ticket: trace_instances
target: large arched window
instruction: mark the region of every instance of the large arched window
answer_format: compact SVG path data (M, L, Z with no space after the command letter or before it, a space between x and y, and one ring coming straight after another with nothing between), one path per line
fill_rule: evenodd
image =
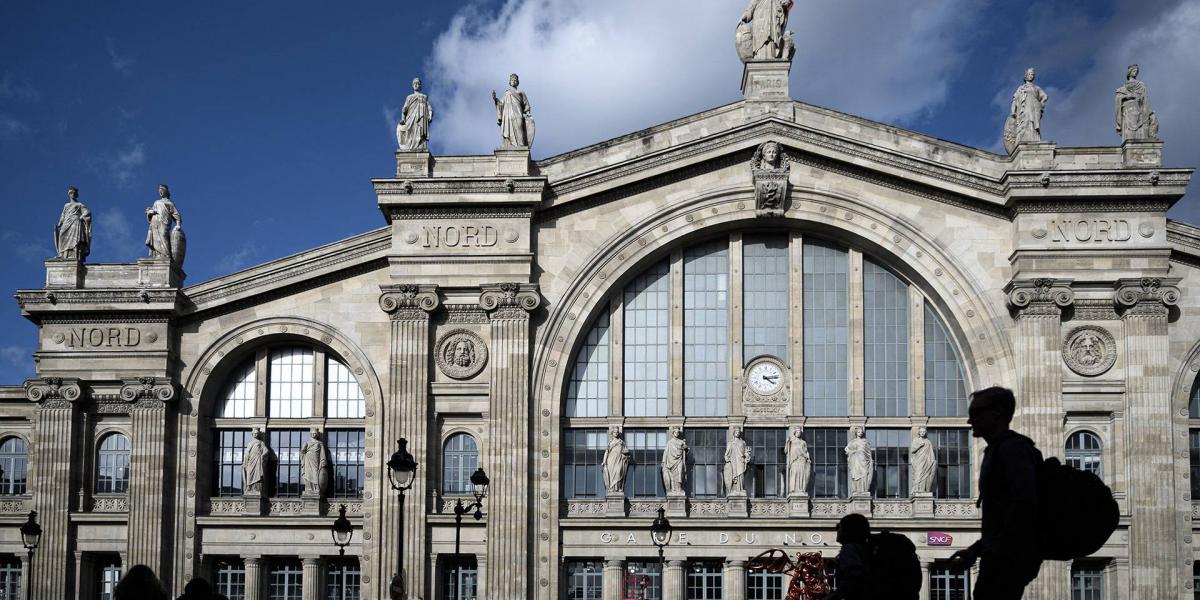
M112 433L105 436L101 441L97 450L95 492L99 494L111 494L126 493L129 485L131 444L129 438L120 433Z
M478 446L475 440L471 435L464 433L454 433L445 442L442 458L443 475L442 480L442 494L466 494L474 491L469 478L479 466L479 455Z
M668 426L686 417L684 436L690 449L684 488L694 497L724 496L722 473L731 425L744 426L744 442L754 449L746 478L752 498L787 497L786 458L782 448L790 423L803 416L810 458L809 497L844 497L848 494L845 449L850 426L867 418L867 434L875 450L875 498L909 497L909 447L917 428L926 426L938 452L933 491L938 499L970 497L970 447L966 416L968 381L957 345L937 303L914 285L895 264L839 242L790 232L736 232L676 249L631 277L602 303L576 349L563 401L566 431L562 437L564 495L569 499L602 496L591 484L598 469L596 440L616 416L626 420L625 442L632 454L624 490L629 498L664 495L658 479L663 443L644 447L644 440L664 437Z
M26 494L28 464L27 447L23 439L14 436L3 439L0 443L0 495L21 495Z
M1103 478L1102 462L1103 456L1100 438L1095 434L1089 431L1077 431L1069 436L1066 445L1066 461L1067 465L1077 469L1093 473Z

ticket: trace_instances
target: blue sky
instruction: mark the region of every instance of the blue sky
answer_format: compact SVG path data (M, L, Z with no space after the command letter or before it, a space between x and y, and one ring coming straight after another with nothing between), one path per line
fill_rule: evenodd
M423 77L435 108L431 146L437 154L488 153L498 142L489 90L503 88L510 70L520 73L539 124L534 157L545 157L739 99L740 66L733 51L732 31L746 0L496 0L472 2L23 2L0 0L0 253L0 289L41 287L44 259L53 254L52 229L71 184L94 214L93 262L130 262L144 254L142 209L155 199L158 182L169 183L188 232L187 280L191 284L384 225L368 179L393 173L394 120L414 74ZM1026 66L1036 66L1050 98L1042 134L1062 145L1116 145L1111 98L1129 62L1139 62L1161 122L1169 166L1200 166L1200 120L1194 105L1200 90L1200 0L798 0L791 18L798 42L792 97L995 151L1007 101ZM0 383L17 383L32 375L36 331L12 302L0 314ZM1188 196L1170 213L1173 218L1200 223L1200 207Z

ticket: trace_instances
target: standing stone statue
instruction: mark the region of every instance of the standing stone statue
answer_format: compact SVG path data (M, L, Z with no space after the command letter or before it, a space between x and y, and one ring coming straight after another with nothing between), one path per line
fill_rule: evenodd
M55 227L55 236L56 258L80 261L85 260L90 251L90 244L92 237L92 221L91 212L82 202L78 201L78 189L72 186L68 188L69 201L64 206L60 215L60 219Z
M731 427L730 435L724 457L723 475L727 495L742 495L746 494L745 485L745 475L748 469L752 456L752 450L745 441L742 427Z
M1150 110L1150 104L1146 85L1137 79L1140 70L1136 63L1127 68L1127 81L1117 89L1115 98L1116 130L1121 136L1123 141L1134 140L1158 140L1158 120L1156 114Z
M317 429L313 428L307 441L300 450L305 495L323 495L328 481L328 460L326 447L322 440L321 432Z
M913 441L910 448L910 460L912 472L911 477L913 494L931 494L936 468L936 450L932 443L927 437L927 428L921 427L918 431L918 435Z
M661 468L664 485L668 495L680 496L685 494L683 486L685 465L688 449L681 426L671 426L666 447L664 451Z
M621 436L620 427L610 427L608 432L609 442L603 457L603 480L608 496L618 496L624 494L624 485L630 460L631 453Z
M514 73L509 76L509 89L504 92L503 98L498 98L493 89L492 96L497 111L497 123L500 127L502 138L502 148L526 148L532 145L535 131L534 123L529 102L525 93L518 90L519 80L518 75Z
M244 489L244 493L261 494L265 471L268 464L275 458L273 453L264 440L264 435L261 429L254 429L249 443L244 451L242 469Z
M1010 153L1014 151L1018 144L1028 142L1036 142L1041 140L1040 129L1040 124L1048 97L1042 89L1033 82L1036 76L1035 69L1030 68L1025 71L1023 84L1014 92L1010 106L1010 113L1007 118L1004 130L1004 141L1006 150Z
M145 243L149 250L149 257L169 260L177 265L182 266L184 246L181 217L170 197L170 191L166 183L158 186L159 199L144 210L148 221L148 230ZM174 228L170 227L174 221Z
M413 93L406 98L396 130L398 146L400 150L411 151L421 151L426 150L429 137L429 126L433 116L433 111L427 95L421 93L422 83L419 78L413 78L412 83Z
M803 428L798 426L793 428L785 441L785 452L787 460L787 479L788 483L787 494L793 496L801 496L806 495L811 471L811 460L807 444L803 437Z
M866 439L864 430L860 427L855 427L853 431L852 438L844 449L848 462L850 497L870 495L870 488L874 474L873 451L869 443Z
M739 56L744 63L750 60L767 60L790 59L794 51L791 32L786 29L789 13L793 5L793 0L751 0L743 14L737 27L736 40Z

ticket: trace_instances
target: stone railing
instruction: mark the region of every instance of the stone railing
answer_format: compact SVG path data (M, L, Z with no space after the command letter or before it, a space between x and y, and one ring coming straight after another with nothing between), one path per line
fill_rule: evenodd
M664 500L630 500L628 510L628 516L633 517L653 517L657 516L657 510L665 504Z
M876 500L873 504L873 516L887 518L898 518L911 517L913 514L913 505L911 500L907 499L902 499L888 500Z
M303 500L300 498L271 498L268 503L268 514L272 516L298 516L303 514Z
M595 500L589 499L580 499L578 500L571 500L566 503L566 511L565 516L569 518L578 517L604 517L606 513L606 503L604 499Z
M30 496L9 496L5 497L0 497L0 514L21 514L26 513L31 510L32 502Z
M690 501L688 513L689 517L700 518L723 518L728 516L728 503L724 500L714 500L712 501Z
M92 502L92 512L105 513L113 513L128 512L128 496L123 494L121 495L98 495L93 497Z
M454 506L458 500L462 500L464 506L474 503L475 499L473 495L467 494L462 495L453 495L437 496L430 508L437 514L441 514L454 515ZM488 500L485 499L482 513L487 514L487 508ZM468 513L473 515L474 509Z
M934 516L938 518L956 518L967 519L978 518L978 512L974 500L966 499L962 500L935 500L934 509Z
M913 500L909 498L871 499L871 516L881 518L906 519L915 518ZM566 518L606 518L605 499L587 498L567 499L561 506L561 515ZM750 498L749 517L754 518L789 518L791 514L790 500L784 498ZM967 499L935 500L933 518L968 519L978 518L978 513L973 500ZM729 516L728 501L720 498L710 499L688 499L688 517L693 518L725 518ZM811 501L811 518L838 519L850 512L850 501L840 498L818 498ZM656 516L658 508L664 505L666 499L630 499L627 504L626 516L636 518L651 518ZM453 498L442 498L443 511L452 514ZM1193 514L1200 520L1200 502L1193 505Z
M813 499L811 507L811 516L815 518L839 518L848 513L848 501L837 499L823 499Z
M208 514L213 515L239 515L244 513L246 509L246 503L243 497L218 497L209 500Z
M1192 506L1191 513L1194 524L1200 524L1200 502L1193 501Z
M750 517L777 518L785 518L789 516L790 512L790 503L786 498L774 499L762 499L750 499Z

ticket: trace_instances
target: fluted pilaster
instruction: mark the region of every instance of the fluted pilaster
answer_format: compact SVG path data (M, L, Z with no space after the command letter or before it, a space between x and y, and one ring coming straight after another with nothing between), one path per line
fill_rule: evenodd
M723 577L724 598L727 600L746 600L746 587L745 560L729 560L725 562Z
M667 560L663 577L663 600L683 600L685 591L684 582L684 560Z
M243 560L245 575L245 600L261 600L263 597L263 583L261 575L261 558L257 557L245 557Z
M1132 524L1129 529L1130 567L1132 598L1164 598L1178 595L1180 586L1179 559L1191 557L1191 544L1181 545L1179 530L1189 526L1185 516L1176 513L1176 503L1191 509L1181 496L1187 491L1177 489L1180 480L1170 474L1174 472L1170 399L1170 384L1168 332L1169 309L1179 300L1178 280L1144 279L1118 280L1114 298L1118 308L1124 310L1126 367L1128 374L1126 384L1126 445L1129 464L1129 503Z
M304 557L302 560L302 600L321 600L321 559L317 557Z
M479 305L490 313L492 350L487 447L484 453L490 485L486 548L488 557L504 557L505 567L502 576L490 576L482 596L490 600L512 600L526 597L530 586L528 555L533 543L529 529L530 504L534 502L529 481L529 362L530 358L529 313L541 303L535 285L507 283L483 287Z
M428 377L430 354L429 313L441 305L436 286L403 284L383 287L379 305L391 318L388 408L384 416L384 437L388 453L395 450L394 441L402 437L408 440L408 447L418 464L418 471L411 489L405 493L405 521L401 532L399 507L397 500L385 498L380 502L382 522L381 540L394 540L380 544L380 572L377 577L384 598L393 574L404 568L409 597L428 597L427 557L424 520L428 503L429 454L431 424L428 403ZM399 543L395 531L404 539L404 556L399 556ZM385 483L383 493L395 496L395 492Z
M145 564L161 574L165 586L170 587L169 570L164 568L162 542L164 535L166 501L163 486L165 478L165 457L167 453L166 428L166 403L175 398L175 387L168 382L149 377L126 382L121 391L122 400L133 403L130 410L132 440L127 548L131 564Z
M624 560L618 559L606 559L603 571L603 600L623 600L624 574Z
M81 398L81 389L77 381L57 378L42 379L26 382L26 396L39 404L34 417L33 455L31 476L34 508L38 513L38 521L42 529L41 541L35 555L28 581L32 598L66 598L71 595L70 588L74 558L70 541L71 533L68 516L71 509L72 455L72 442L74 438L75 402Z

